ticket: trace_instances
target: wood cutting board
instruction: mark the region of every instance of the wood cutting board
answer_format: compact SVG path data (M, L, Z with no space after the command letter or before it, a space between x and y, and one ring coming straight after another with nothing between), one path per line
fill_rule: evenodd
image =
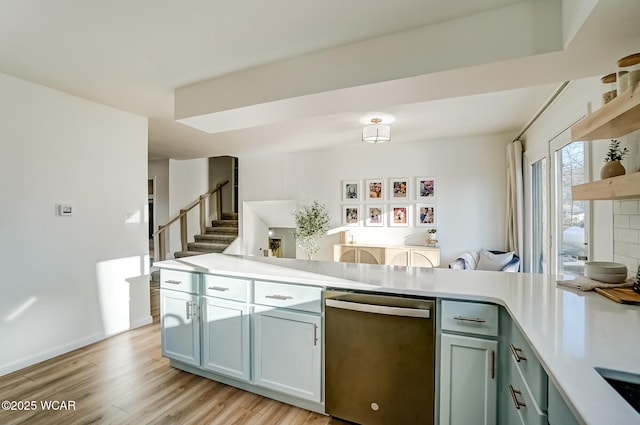
M640 294L634 292L632 288L595 288L596 292L616 302L625 304L629 304L640 305Z

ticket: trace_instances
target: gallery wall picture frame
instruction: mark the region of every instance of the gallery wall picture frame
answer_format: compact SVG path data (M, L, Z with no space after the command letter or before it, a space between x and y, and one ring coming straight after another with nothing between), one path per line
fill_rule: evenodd
M409 227L411 219L410 206L411 205L403 204L394 205L389 205L389 227Z
M381 178L376 178L374 179L369 179L365 180L365 184L363 189L365 193L365 199L368 201L375 201L380 202L385 199L385 180Z
M372 227L385 227L385 210L384 205L380 204L374 205L366 205L365 210L365 226Z
M361 185L360 180L343 180L341 183L342 201L347 202L356 202L360 201L361 191Z
M435 227L437 222L436 223L437 215L437 207L432 204L417 204L415 213L416 217L416 227Z
M361 207L358 205L342 205L342 222L344 226L348 226L355 227L360 226L361 216Z
M436 179L433 177L417 177L416 180L416 200L435 200L437 192Z
M390 178L389 181L389 189L388 189L390 201L401 201L405 202L410 199L410 192L411 194L410 186L411 186L409 178Z

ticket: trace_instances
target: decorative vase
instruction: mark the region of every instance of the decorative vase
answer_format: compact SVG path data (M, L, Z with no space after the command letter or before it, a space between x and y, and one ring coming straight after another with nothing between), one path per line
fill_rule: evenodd
M622 175L626 172L624 167L619 160L615 161L609 161L605 163L601 170L601 179L604 179Z

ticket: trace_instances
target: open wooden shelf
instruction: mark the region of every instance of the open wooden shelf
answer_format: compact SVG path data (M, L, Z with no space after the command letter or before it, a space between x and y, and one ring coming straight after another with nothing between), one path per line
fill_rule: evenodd
M586 141L621 137L636 130L640 129L640 83L636 85L619 96L609 102L574 125L571 129L571 137L572 141Z
M628 174L578 185L572 187L572 199L577 200L616 200L640 198L640 172L636 172Z

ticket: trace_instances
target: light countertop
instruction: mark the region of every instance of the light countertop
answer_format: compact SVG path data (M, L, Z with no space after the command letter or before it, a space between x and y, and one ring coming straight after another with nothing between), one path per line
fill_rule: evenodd
M606 368L640 375L640 307L618 304L594 292L580 292L556 287L555 276L538 274L401 267L257 257L243 257L220 254L207 254L199 256L164 261L153 265L165 268L330 287L490 302L504 306L532 345L549 376L579 419L586 425L621 425L640 424L640 415L595 371L594 367Z

